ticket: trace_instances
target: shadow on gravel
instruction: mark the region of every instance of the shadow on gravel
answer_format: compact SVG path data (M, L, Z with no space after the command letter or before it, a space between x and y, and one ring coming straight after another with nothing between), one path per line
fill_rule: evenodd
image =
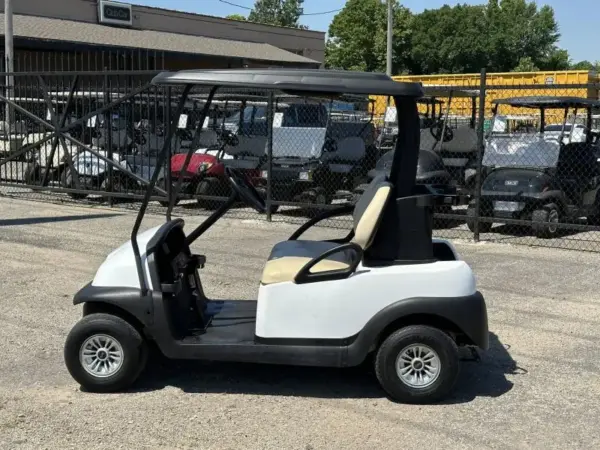
M116 213L103 213L101 214L75 215L63 216L39 217L20 218L10 219L0 219L0 226L8 226L31 225L49 223L53 223L75 221L89 220L114 217L123 215Z
M499 397L513 389L513 383L507 379L505 375L522 375L527 374L526 370L518 366L517 362L511 357L508 351L510 346L501 342L496 334L490 332L489 341L489 348L487 352L480 353L481 361L473 361L467 360L462 362L460 377L455 387L454 394L442 403L447 404L457 404L470 402L478 397Z
M142 392L159 390L168 386L174 386L187 393L218 393L326 398L382 398L386 396L376 380L370 357L362 366L344 369L280 366L234 363L207 363L191 361L170 361L159 355L154 354L150 359L146 370L132 392ZM504 375L519 373L517 363L511 358L506 348L494 334L490 334L490 349L483 356L480 362L463 361L461 373L453 395L443 403L452 404L469 402L478 397L498 397L509 391L513 385Z

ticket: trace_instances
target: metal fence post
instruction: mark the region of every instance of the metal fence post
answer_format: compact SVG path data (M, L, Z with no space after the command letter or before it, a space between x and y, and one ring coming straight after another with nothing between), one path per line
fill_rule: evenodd
M165 190L167 194L167 198L170 202L171 197L173 194L172 190L171 167L171 159L173 150L171 141L168 146L167 151L167 156L164 179L166 183ZM171 102L172 88L169 86L166 93L168 99L163 103L166 105L166 109L165 114L166 118L165 123L172 127L171 120L172 122L171 111ZM178 141L177 133L173 134L176 136L175 141L176 146ZM164 90L163 93L164 96Z
M109 109L106 119L107 126L106 127L106 137L105 141L107 156L110 161L113 161L113 152L112 129L112 113ZM114 206L114 188L113 169L112 164L107 164L108 174L108 181L107 185L109 193L109 205L110 207ZM104 77L104 104L110 104L112 99L110 94L109 85L109 80L107 74Z
M475 196L475 212L474 235L474 241L479 243L480 237L480 205L481 195L482 173L482 161L484 149L484 125L485 119L486 89L486 69L482 68L480 75L479 109L477 129L478 151L476 175Z
M272 220L272 208L271 204L272 200L272 161L273 139L274 104L274 94L271 90L268 97L267 120L267 176L266 199L266 215L269 222Z

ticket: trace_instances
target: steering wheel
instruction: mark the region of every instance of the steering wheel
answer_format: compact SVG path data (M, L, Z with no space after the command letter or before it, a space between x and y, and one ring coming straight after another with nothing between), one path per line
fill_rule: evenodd
M223 142L227 145L234 147L239 145L239 139L237 135L228 130L222 130L221 134Z
M254 186L249 182L247 178L242 175L238 170L227 167L225 169L225 173L231 183L233 190L237 193L241 200L256 210L257 212L262 213L266 212L266 205L263 197L258 192Z
M331 138L327 138L323 146L323 151L328 152L336 152L338 148L337 143L337 141Z
M447 142L452 140L454 136L452 130L449 125L446 124L445 129L444 128L445 121L441 120L435 124L430 127L430 132L434 138L439 142L442 138L442 132L444 133L443 138L443 142Z

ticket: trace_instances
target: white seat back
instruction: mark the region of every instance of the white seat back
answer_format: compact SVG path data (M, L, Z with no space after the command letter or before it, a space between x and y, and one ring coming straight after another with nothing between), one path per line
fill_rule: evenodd
M382 219L386 204L390 196L392 185L386 181L385 177L377 177L370 183L361 196L355 206L353 214L354 230L354 237L352 241L360 246L363 250L367 250L370 246L375 238L376 232Z

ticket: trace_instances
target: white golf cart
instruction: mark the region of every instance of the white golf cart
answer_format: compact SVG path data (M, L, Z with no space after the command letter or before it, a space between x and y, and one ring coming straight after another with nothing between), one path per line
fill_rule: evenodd
M153 84L183 86L183 94L169 133L174 132L187 95L194 86L210 87L212 94L222 86L281 91L330 98L346 93L394 96L401 122L391 174L374 179L355 206L342 206L314 218L299 228L289 239L275 245L263 268L257 301L209 300L204 294L198 270L206 264L205 256L193 254L190 246L240 199L260 212L266 211L264 199L244 176L229 167L226 173L233 189L231 197L196 229L184 231L184 220L170 218L172 203L167 210L167 222L137 235L159 174L155 170L128 242L113 251L100 266L93 280L75 295L74 304L83 304L83 317L67 336L64 352L66 366L76 381L89 390L104 392L126 389L138 378L146 363L149 340L168 358L318 366L346 367L359 365L373 353L378 381L393 400L421 403L439 400L451 392L459 372L458 346L488 348L488 324L485 300L476 288L475 276L448 241L431 239L432 196L421 193L414 182L419 148L419 122L416 100L423 94L419 84L399 83L384 74L292 69L170 71L155 76ZM300 240L303 233L322 219L353 212L353 229L344 239L325 241ZM160 168L168 155L164 145L157 162Z

